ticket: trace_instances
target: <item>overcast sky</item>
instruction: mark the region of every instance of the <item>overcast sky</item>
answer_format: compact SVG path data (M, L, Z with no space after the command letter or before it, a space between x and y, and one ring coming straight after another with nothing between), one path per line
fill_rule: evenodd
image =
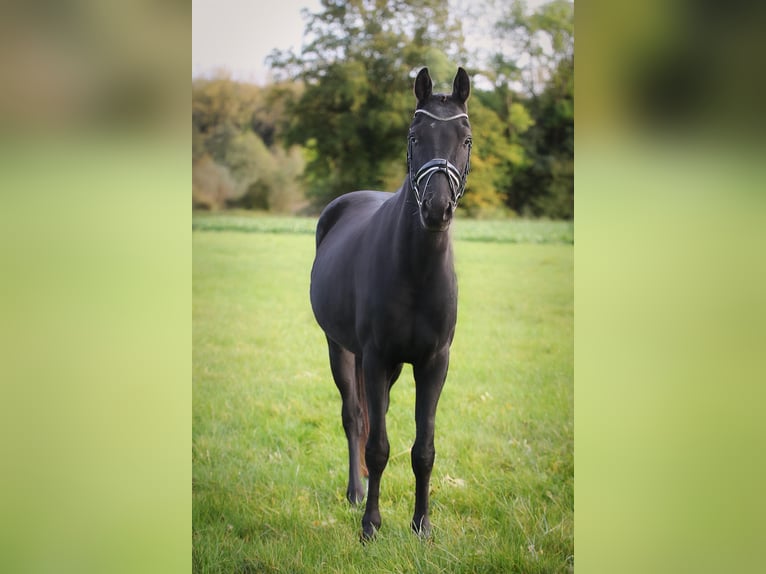
M263 61L273 49L300 48L305 23L301 17L301 8L307 8L313 12L319 11L320 0L277 0L273 1L255 0L193 0L192 51L192 75L207 74L219 69L225 69L237 79L262 83L268 79L268 69ZM475 21L469 26L464 26L468 49L477 49L481 42L486 42L489 37L485 34L470 35L471 30L480 30ZM452 0L453 5L471 6L470 0ZM542 4L545 0L528 0L527 5L531 7Z
M316 12L320 5L319 0L278 0L274 1L252 0L193 0L192 49L192 74L196 75L224 68L241 80L265 81L267 77L267 68L264 63L266 56L274 49L300 48L304 25L301 15L302 7Z

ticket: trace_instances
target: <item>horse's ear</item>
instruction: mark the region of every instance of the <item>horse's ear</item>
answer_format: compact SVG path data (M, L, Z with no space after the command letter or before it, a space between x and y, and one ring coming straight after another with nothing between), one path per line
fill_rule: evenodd
M432 82L427 67L425 67L420 70L415 80L414 93L419 104L431 96L432 92Z
M461 103L465 103L470 94L470 80L466 71L461 67L459 67L453 83L453 98L457 100Z

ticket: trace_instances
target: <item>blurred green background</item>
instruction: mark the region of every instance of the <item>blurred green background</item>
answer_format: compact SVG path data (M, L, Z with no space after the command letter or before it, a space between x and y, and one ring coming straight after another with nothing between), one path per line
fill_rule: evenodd
M0 492L0 553L3 570L19 572L188 571L191 565L191 233L188 191L193 185L188 155L190 6L185 3L77 2L9 4L1 20L0 171L2 274L0 420L3 469ZM763 79L757 65L763 46L763 6L739 3L646 2L629 4L580 0L575 8L578 44L575 262L575 561L580 572L758 571L763 540L760 448L764 434L762 364L766 276L764 257Z
M199 70L192 83L193 208L216 211L236 208L288 213L315 214L336 196L357 189L397 190L405 179L407 132L416 103L413 93L414 77L423 66L427 66L435 83L434 91L450 93L458 64L466 68L472 78L472 96L468 106L474 137L472 171L461 207L462 214L477 217L530 216L572 220L574 212L573 166L574 150L574 8L570 1L535 2L484 0L465 6L433 0L377 2L373 1L324 2L315 10L304 10L305 33L301 49L274 49L267 58L270 75L259 84L224 69ZM474 37L482 31L487 35L480 42Z

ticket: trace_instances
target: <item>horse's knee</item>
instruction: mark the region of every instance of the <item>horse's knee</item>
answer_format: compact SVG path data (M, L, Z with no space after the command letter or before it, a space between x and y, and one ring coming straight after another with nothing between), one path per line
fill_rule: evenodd
M415 444L411 451L411 459L413 471L416 476L420 476L430 474L434 465L435 457L435 450L433 445L421 445Z
M363 429L363 415L361 407L358 405L352 405L344 403L341 414L343 427L347 434L351 433L358 435L362 433Z
M365 450L365 459L368 470L371 473L382 473L386 466L389 458L390 446L387 440L378 441L368 440Z

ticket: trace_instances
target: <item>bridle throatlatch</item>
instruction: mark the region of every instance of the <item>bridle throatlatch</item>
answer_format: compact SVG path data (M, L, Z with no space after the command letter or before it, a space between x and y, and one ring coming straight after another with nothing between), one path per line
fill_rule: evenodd
M422 188L426 190L432 176L437 173L443 173L447 178L452 196L451 201L453 208L457 208L457 203L464 193L468 174L470 170L471 141L468 145L468 157L465 168L462 173L448 160L444 158L434 158L423 164L415 174L412 170L412 138L408 142L407 161L410 184L413 189L418 206L422 206L421 182L426 181ZM440 121L449 121L461 118L468 118L466 112L447 117L440 117L422 109L417 109L414 114L421 113Z

